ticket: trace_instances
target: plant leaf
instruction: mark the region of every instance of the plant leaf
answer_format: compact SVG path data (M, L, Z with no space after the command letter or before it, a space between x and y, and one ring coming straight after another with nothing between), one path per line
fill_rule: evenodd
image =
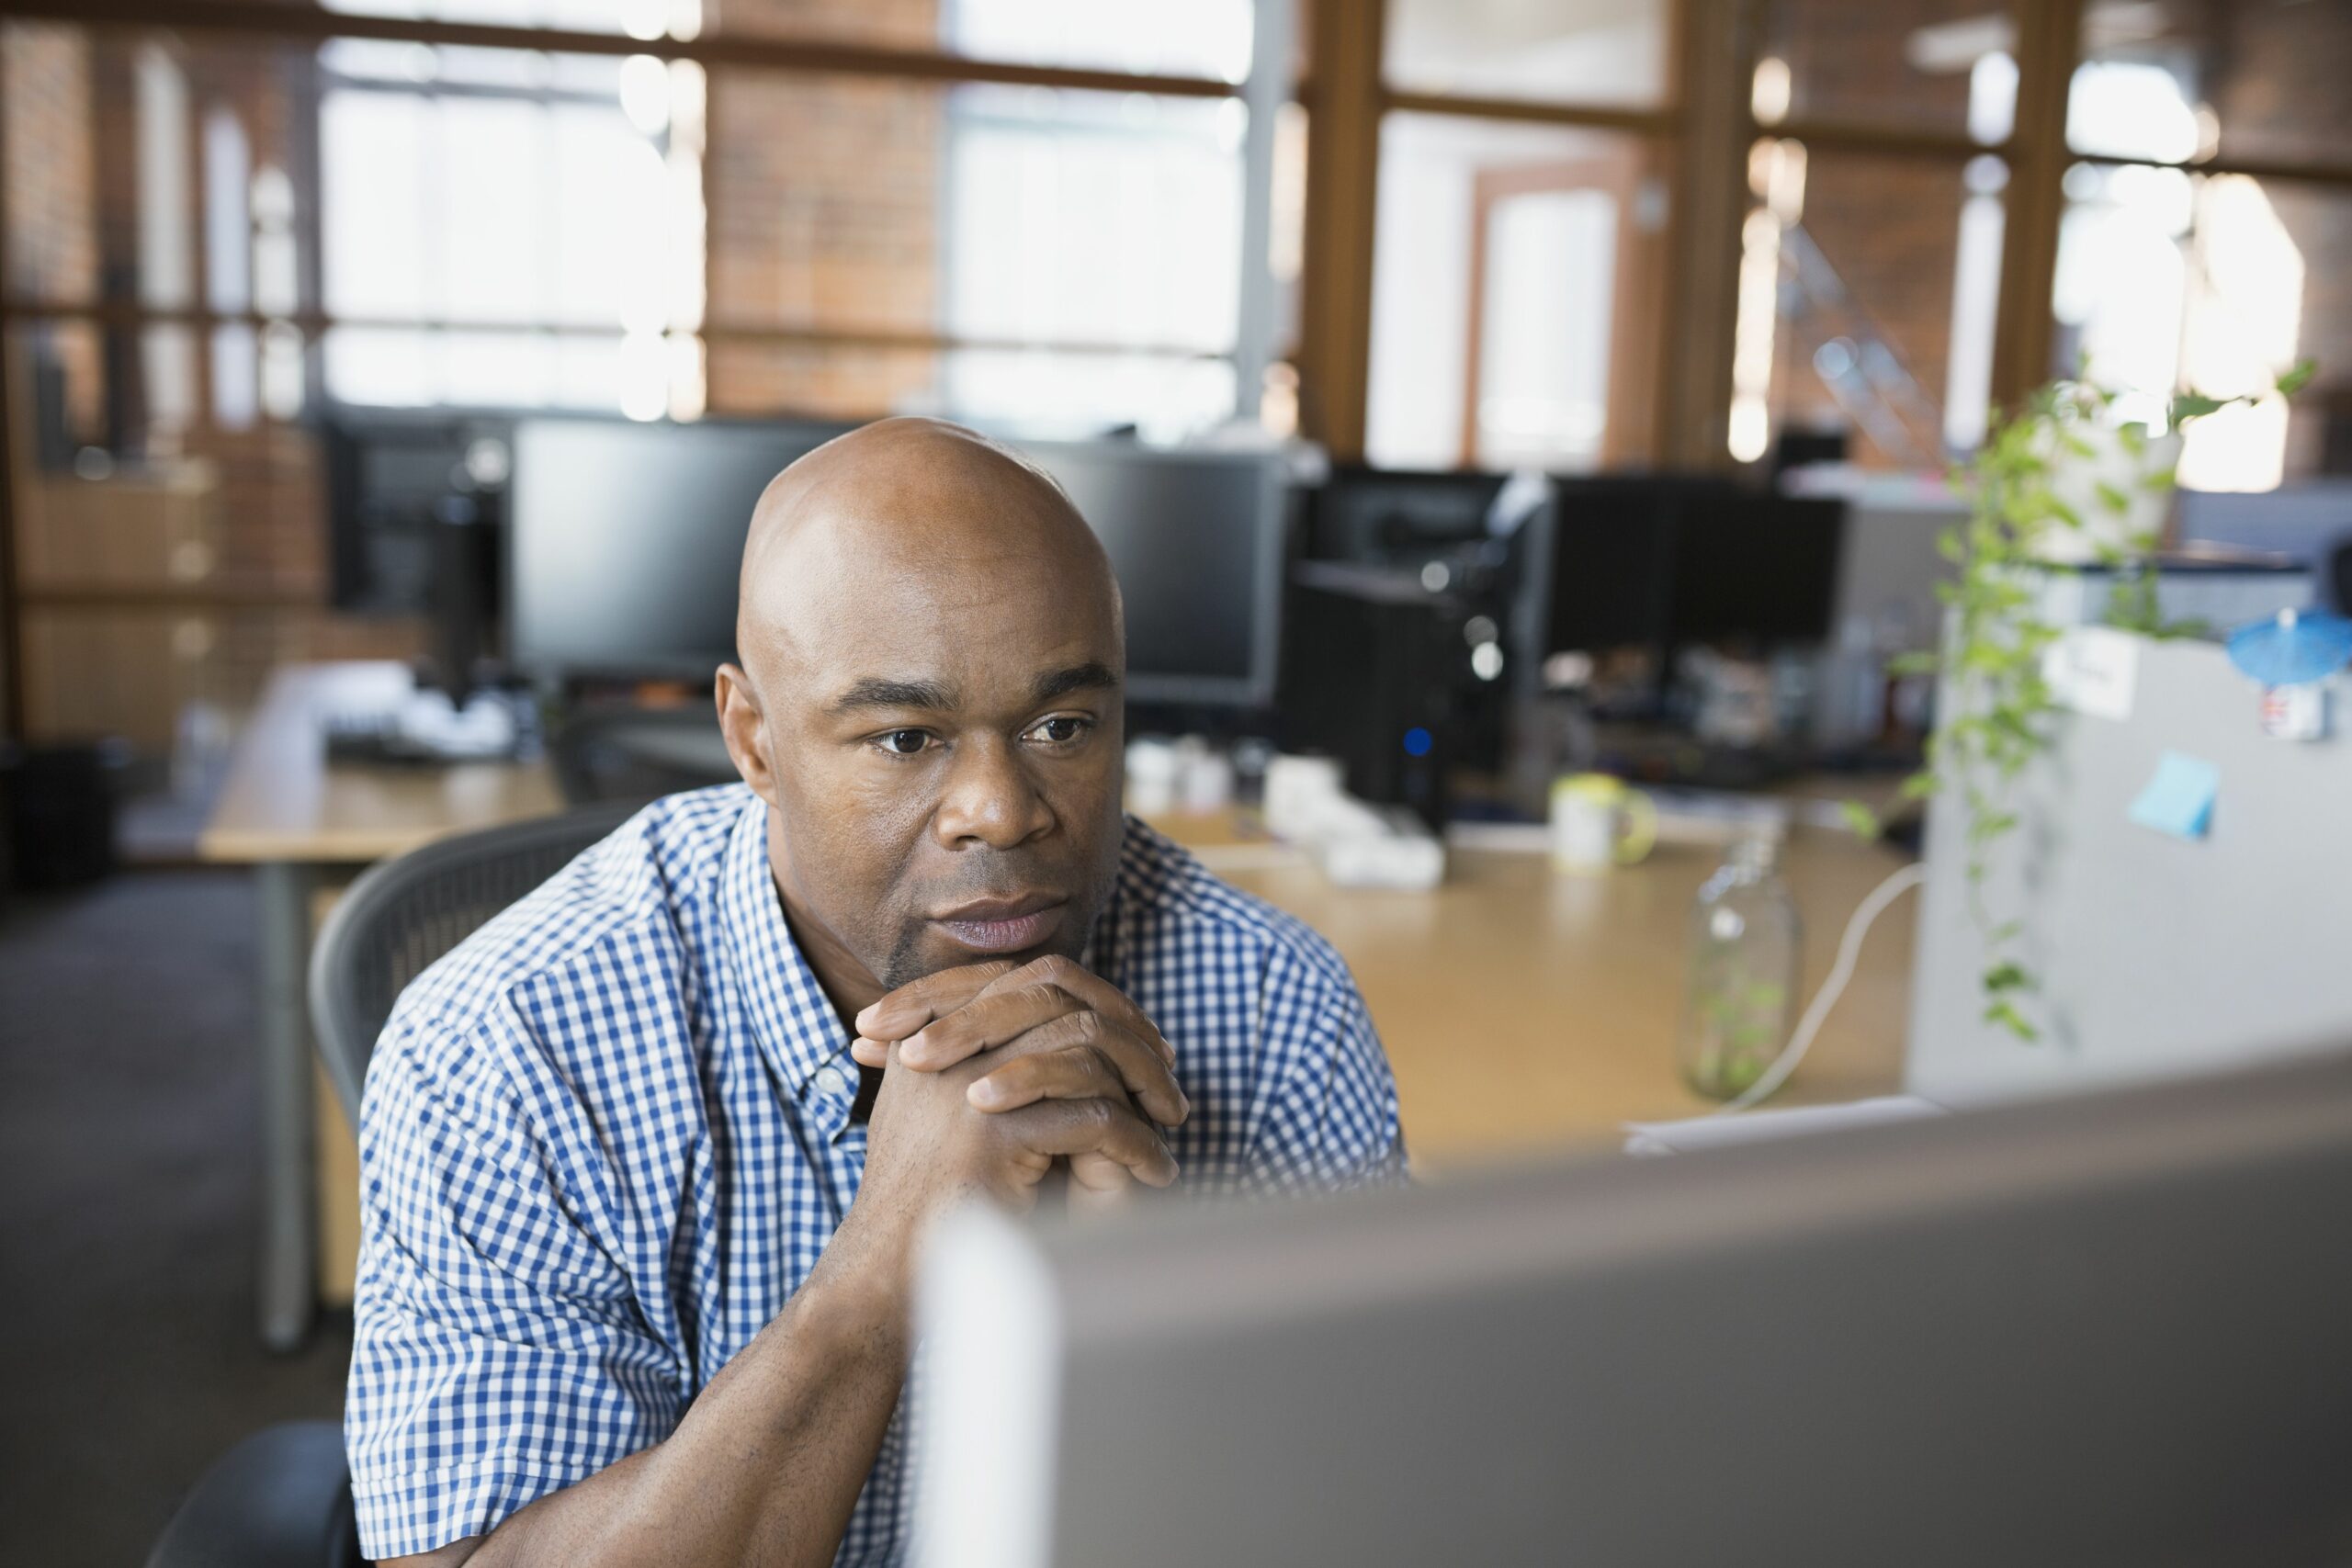
M2176 394L2171 403L2169 421L2176 427L2188 421L2207 416L2227 407L2232 400L2223 400L2189 392Z
M2291 397L2302 390L2312 380L2316 372L2316 360L2306 355L2277 378L2276 387L2278 393L2283 397Z
M1883 835L1883 825L1877 814L1860 801L1849 799L1838 802L1839 812L1848 828L1859 838L1867 841L1875 841Z

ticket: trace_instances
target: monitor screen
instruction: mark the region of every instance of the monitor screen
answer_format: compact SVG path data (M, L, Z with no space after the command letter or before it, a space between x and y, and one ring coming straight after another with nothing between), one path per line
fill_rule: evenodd
M731 657L740 556L757 496L775 473L841 427L769 423L633 423L548 417L517 425L509 574L509 635L516 663L540 672L705 675ZM1147 701L1261 705L1271 701L1283 544L1283 461L1272 454L1164 452L1115 444L1034 444L1021 449L1056 479L1104 543L1125 593L1130 695Z
M1166 451L1117 443L1064 444L1022 444L1021 450L1053 477L1104 544L1125 599L1129 696L1146 702L1261 707L1272 704L1282 573L1286 472L1281 455L1269 453Z
M1760 644L1820 642L1828 637L1846 511L1843 501L1745 494L1724 504L1696 504L1683 513L1676 548L1671 635L1677 644L1743 640Z
M739 563L754 504L769 480L786 466L847 427L809 423L713 421L682 424L550 417L526 420L517 424L507 580L509 639L514 662L536 672L707 677L733 653Z

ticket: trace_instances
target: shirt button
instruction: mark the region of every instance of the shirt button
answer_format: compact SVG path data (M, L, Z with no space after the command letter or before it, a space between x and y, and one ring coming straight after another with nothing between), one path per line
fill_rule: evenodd
M820 1093L829 1097L841 1095L848 1089L848 1079L836 1066L829 1065L822 1067L813 1076L813 1086Z

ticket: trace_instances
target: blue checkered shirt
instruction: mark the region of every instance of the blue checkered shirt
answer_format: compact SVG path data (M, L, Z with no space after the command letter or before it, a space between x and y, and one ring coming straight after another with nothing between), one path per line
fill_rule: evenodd
M422 1552L490 1528L521 1507L662 1439L703 1388L799 1288L858 1191L867 1130L850 1117L858 1080L848 1035L790 935L768 869L765 807L739 784L660 800L469 939L407 988L380 1040L368 1074L360 1132L364 1233L345 1427L360 1535L371 1559ZM1296 920L1218 882L1181 848L1130 819L1115 885L1084 957L1154 1020L1177 1050L1176 1073L1194 1109L1170 1142L1192 1190L1274 1192L1385 1178L1403 1168L1396 1098L1385 1056L1346 966L1327 942ZM912 1392L899 1407L840 1546L841 1563L896 1562L910 1539Z

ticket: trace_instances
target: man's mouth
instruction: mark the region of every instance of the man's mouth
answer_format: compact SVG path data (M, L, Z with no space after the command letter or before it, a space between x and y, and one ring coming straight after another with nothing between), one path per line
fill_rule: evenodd
M1033 893L1009 897L976 900L931 918L931 923L958 943L975 952L999 953L1017 952L1035 946L1047 939L1060 924L1067 908L1067 897L1058 895Z

